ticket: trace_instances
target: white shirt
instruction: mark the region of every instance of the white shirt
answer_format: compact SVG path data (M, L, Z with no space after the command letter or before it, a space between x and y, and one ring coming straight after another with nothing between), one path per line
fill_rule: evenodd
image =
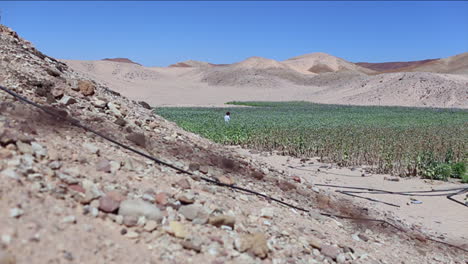
M225 115L224 118L224 119L227 124L230 120L230 116L229 115Z

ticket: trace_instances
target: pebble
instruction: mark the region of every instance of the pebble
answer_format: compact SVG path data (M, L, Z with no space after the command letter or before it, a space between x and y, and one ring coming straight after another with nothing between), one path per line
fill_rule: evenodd
M267 208L262 208L260 212L260 216L265 218L269 218L270 219L274 217L275 211L273 207L265 207Z
M269 249L267 243L266 236L262 233L253 233L255 234L246 235L242 236L242 237L235 240L234 243L235 248L240 252L246 252L246 251L251 254L261 258L266 258L268 254Z
M193 204L195 201L195 195L191 192L185 192L177 196L177 200L181 202L183 204Z
M153 220L149 220L149 222L148 220L144 226L144 230L146 230L144 231L151 232L158 228L158 224L157 222Z
M163 218L163 214L161 212L159 208L152 204L142 200L126 200L121 202L118 214L124 216L136 216L134 217L144 216L148 219L153 220L160 222Z
M120 206L121 202L124 200L124 196L123 196L119 193L115 191L113 191L106 193L106 195L105 195L99 199L99 209L104 212L109 213L115 212Z
M36 142L31 142L32 152L33 150L34 155L38 158L42 158L46 156L47 156L47 151L43 146Z
M77 222L76 217L72 215L68 216L67 216L63 218L61 222L64 223L73 223L73 224Z
M20 179L20 174L15 170L11 168L8 168L0 172L0 176L3 177L7 177L13 179Z
M169 224L170 230L169 228L169 233L173 235L178 238L185 238L187 235L187 233L183 224L177 221L171 221Z
M333 259L336 259L340 253L341 253L339 248L335 246L328 245L324 245L323 247L322 245L321 252L322 254L329 257Z
M157 194L156 195L155 199L157 204L163 205L167 205L168 201L168 199L169 195L166 193L162 192Z
M236 221L235 217L226 215L217 215L219 216L214 216L209 218L209 223L217 227L221 227L223 225L230 226L233 230Z
M96 170L98 171L110 173L111 171L111 166L110 162L106 159L101 159L103 160L98 161L96 165Z
M342 253L341 253L337 256L336 261L336 262L342 264L340 263L344 263L346 262L346 258L344 254Z
M178 187L182 189L190 189L191 187L190 183L187 179L184 179L180 180L174 183L173 186Z
M139 238L139 234L137 232L133 231L128 231L125 235L125 237L132 239L134 239Z
M192 205L181 206L178 211L181 214L187 219L189 220L200 219L204 219L205 223L208 218L208 214L205 210L203 206L196 204L190 204Z
M99 155L100 150L96 145L89 143L85 143L84 142L83 147L91 153L94 154Z
M34 154L32 146L29 144L21 142L23 141L18 141L17 140L16 145L20 153L25 154Z
M10 210L10 217L14 218L18 218L24 214L24 211L22 209L18 208L13 208L11 209Z
M193 250L196 252L201 252L201 242L196 241L184 240L181 243L182 247L186 249Z
M76 99L73 98L69 96L65 95L59 100L59 104L60 103L67 106L73 104L77 103Z

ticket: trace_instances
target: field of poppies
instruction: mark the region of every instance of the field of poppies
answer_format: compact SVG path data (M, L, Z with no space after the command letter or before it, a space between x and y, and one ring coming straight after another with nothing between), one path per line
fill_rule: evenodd
M219 143L233 145L239 145L260 150L276 150L283 154L298 157L320 157L323 161L336 163L341 166L353 166L370 165L375 172L404 176L417 175L429 178L445 180L450 177L460 178L468 182L466 170L468 158L468 111L459 109L441 109L394 107L326 105L303 102L232 102L222 108L176 108L172 107L155 109L155 113L167 119L175 122L184 129L198 134ZM231 120L227 125L223 118L226 111L231 111Z

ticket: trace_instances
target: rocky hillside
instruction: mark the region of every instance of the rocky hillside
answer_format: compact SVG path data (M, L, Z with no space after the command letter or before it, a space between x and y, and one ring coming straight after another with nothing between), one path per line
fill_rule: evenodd
M389 215L381 215L304 182L300 179L269 168L248 156L233 154L231 150L184 131L153 113L147 104L130 100L102 85L79 75L64 64L43 54L9 28L0 26L0 84L59 114L62 118L54 118L0 91L0 263L295 263L394 263L397 259L412 263L464 263L463 254L452 248L430 242L417 228L399 223ZM191 177L146 159L80 128L69 125L63 118L88 126L114 139L193 173ZM310 210L304 213L263 198L201 181L202 176L224 183L255 189L262 193ZM353 217L384 217L404 230L400 232L379 222L355 221L326 216L326 212Z

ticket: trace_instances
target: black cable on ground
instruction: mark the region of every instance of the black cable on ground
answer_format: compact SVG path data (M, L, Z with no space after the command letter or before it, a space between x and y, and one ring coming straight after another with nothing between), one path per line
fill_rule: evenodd
M0 89L14 97L43 111L51 116L92 133L123 148L153 161L157 163L171 168L179 172L192 176L194 175L192 172L182 169L154 157L117 141L101 133L82 124L77 120L67 116L65 117L50 109L34 102L0 85ZM256 191L233 185L225 184L215 180L204 177L200 177L200 179L213 184L245 192L271 200L288 207L304 212L310 212L310 210L287 203L273 197L260 193ZM400 231L405 232L402 229L393 224L392 224L385 220L351 217L338 215L325 213L319 213L324 216L353 220L378 222L385 223L395 228ZM431 239L432 241L444 244L451 247L467 252L468 250L442 241Z
M361 196L353 194L353 192L343 191L339 191L339 190L335 192L341 193L345 195L351 196L352 197L364 199L369 201L381 203L391 206L396 207L401 207L398 205L386 202L371 198Z
M448 199L461 205L468 207L468 205L454 199L453 196L461 194L468 192L468 187L462 187L446 189L441 190L419 191L395 192L377 189L372 188L360 187L355 187L335 185L321 184L314 184L317 186L348 189L363 190L363 192L353 191L338 191L336 192L344 193L348 195L353 196L352 194L366 193L371 194L388 194L392 195L413 196L444 196ZM453 192L448 194L447 193L435 194L425 194L428 193L449 192L449 191ZM367 199L366 197L355 195L355 197ZM386 203L378 200L373 200L375 202ZM393 204L388 204L393 206Z

